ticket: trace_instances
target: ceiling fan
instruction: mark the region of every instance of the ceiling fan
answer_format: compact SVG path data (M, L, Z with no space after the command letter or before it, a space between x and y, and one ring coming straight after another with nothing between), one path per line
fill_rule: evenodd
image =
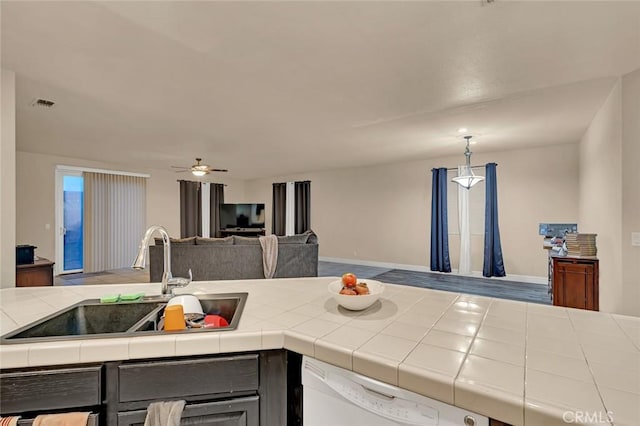
M183 172L190 171L193 175L198 176L203 176L212 172L228 172L228 169L221 169L211 168L211 166L205 164L201 164L202 158L196 158L196 163L189 167L177 166L171 166L172 168L179 169L175 172Z

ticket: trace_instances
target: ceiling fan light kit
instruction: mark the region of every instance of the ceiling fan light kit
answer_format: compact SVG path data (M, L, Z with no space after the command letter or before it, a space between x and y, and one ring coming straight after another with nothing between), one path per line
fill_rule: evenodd
M211 168L211 166L205 164L201 164L202 158L196 158L196 163L189 167L172 166L172 168L182 169L175 172L181 172L190 171L194 176L201 177L206 175L212 172L227 172L227 169L219 169Z

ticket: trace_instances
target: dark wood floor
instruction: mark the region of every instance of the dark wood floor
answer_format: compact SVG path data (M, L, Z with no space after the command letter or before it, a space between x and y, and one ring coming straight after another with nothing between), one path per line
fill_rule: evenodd
M419 272L394 269L377 275L372 278L383 282L401 284L433 289L478 295L520 301L543 304L552 304L545 285L531 283L484 278L462 276L454 274L448 274L424 272Z

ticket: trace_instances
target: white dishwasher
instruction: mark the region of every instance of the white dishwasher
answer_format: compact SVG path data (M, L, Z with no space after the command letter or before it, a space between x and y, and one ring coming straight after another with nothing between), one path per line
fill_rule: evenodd
M489 418L417 394L305 356L302 361L303 407L303 426L390 426L394 425L447 426L488 426Z

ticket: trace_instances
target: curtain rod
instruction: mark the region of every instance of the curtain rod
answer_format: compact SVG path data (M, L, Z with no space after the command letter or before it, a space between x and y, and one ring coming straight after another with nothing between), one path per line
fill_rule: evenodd
M474 165L470 167L473 169L482 168L484 168L486 167L486 165ZM458 167L454 167L452 168L448 168L445 170L450 171L457 171L458 169ZM435 170L438 168L434 168L431 170ZM499 163L495 163L497 167L498 164Z

